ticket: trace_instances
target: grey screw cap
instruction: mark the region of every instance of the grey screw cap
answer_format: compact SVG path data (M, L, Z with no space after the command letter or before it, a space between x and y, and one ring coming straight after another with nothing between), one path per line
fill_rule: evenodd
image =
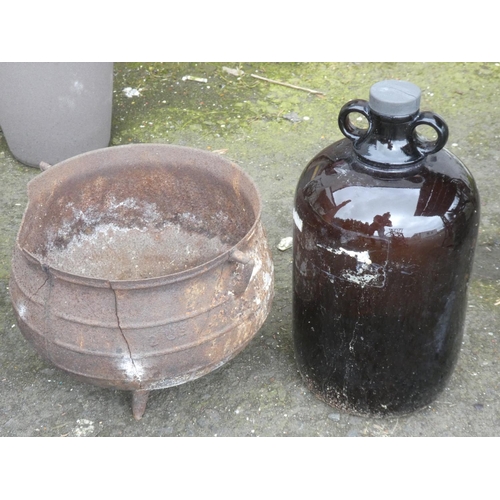
M419 87L409 82L394 80L387 80L376 83L370 88L369 104L370 108L377 114L389 117L402 117L411 115L415 113L419 110L420 104L421 92Z

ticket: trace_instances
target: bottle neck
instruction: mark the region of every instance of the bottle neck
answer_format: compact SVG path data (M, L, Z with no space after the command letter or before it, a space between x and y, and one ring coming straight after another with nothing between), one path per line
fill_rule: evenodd
M383 116L374 111L366 100L354 100L345 104L340 111L338 119L339 128L346 137L352 141L354 151L360 163L370 166L379 171L402 173L420 168L427 156L436 153L444 147L448 138L448 127L440 116L431 112L417 110L414 114L400 118ZM420 137L416 130L418 126L431 127L436 133L438 138L434 141L429 141ZM357 128L349 118L352 113L362 114L368 122L367 130Z
M414 139L415 123L419 115L418 113L410 116L401 118L385 117L372 111L370 114L370 125L366 133L353 142L353 147L356 154L361 160L371 164L395 167L399 166L403 167L417 164L422 161L424 157L418 147Z

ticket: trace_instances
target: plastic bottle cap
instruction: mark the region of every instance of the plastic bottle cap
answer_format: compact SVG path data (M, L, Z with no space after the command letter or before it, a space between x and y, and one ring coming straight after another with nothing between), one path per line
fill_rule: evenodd
M411 115L415 113L419 110L420 104L421 92L419 87L409 82L394 80L387 80L376 83L370 88L369 104L370 108L378 114L390 117L402 117Z

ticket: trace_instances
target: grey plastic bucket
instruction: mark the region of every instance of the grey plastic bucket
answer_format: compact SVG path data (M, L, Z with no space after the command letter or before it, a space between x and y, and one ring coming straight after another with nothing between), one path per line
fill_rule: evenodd
M42 161L50 164L54 164L81 153L109 146L111 131L113 84L113 63L105 62L1 62L0 67L0 125L10 151L17 160L29 166L38 166Z

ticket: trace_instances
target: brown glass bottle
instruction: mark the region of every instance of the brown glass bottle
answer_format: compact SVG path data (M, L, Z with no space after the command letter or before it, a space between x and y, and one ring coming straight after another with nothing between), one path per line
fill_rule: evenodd
M346 138L325 148L307 165L298 182L294 211L293 330L296 357L300 371L308 387L326 403L352 413L377 416L406 414L431 403L446 384L457 361L463 333L467 293L479 223L479 196L472 175L455 156L443 148L448 136L447 126L438 115L419 111L420 89L406 82L385 81L372 86L369 102L358 100L347 103L340 112L339 125ZM418 125L428 125L437 132L437 141L426 142L415 132ZM357 129L349 119L353 112L364 114L368 122L368 130Z

